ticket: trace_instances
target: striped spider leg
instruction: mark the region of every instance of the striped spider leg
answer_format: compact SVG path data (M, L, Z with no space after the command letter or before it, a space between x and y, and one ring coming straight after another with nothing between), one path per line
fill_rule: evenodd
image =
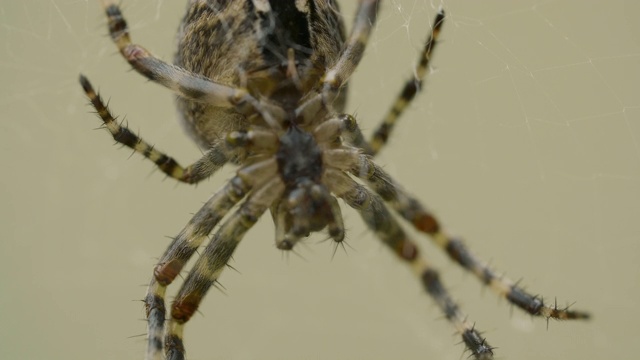
M418 249L389 213L385 201L403 218L410 223L418 230L430 236L438 246L444 250L451 259L473 274L496 293L514 305L532 315L550 319L566 320L573 319L587 319L590 314L580 311L574 311L545 304L542 298L530 294L511 280L497 273L467 249L461 240L450 236L442 230L437 219L414 197L401 188L382 168L373 162L370 156L362 153L358 148L342 148L329 151L326 157L326 162L343 171L330 170L326 172L324 182L328 184L331 191L360 213L365 222L398 257L409 263L414 273L418 276L426 290L453 324L465 344L476 359L492 359L492 348L461 311L439 279L438 271L418 256ZM357 125L352 117L344 116L334 121L344 122L339 127L330 121L324 124L325 127L333 126L341 131L349 131L356 132ZM349 178L345 173L350 173L366 182L373 191Z
M302 238L323 230L337 243L344 241L345 231L338 198L359 212L368 227L401 259L407 262L428 293L438 305L476 359L493 359L493 349L467 319L439 279L438 271L418 255L418 250L389 211L389 206L418 230L428 235L459 265L472 273L499 295L532 315L558 319L580 319L588 317L586 313L549 306L508 279L500 276L469 251L461 240L449 236L440 227L435 217L372 160L385 144L398 118L420 89L444 19L444 12L439 10L419 59L414 78L409 79L368 143L365 139L354 118L342 113L345 99L343 90L362 58L380 6L379 0L360 0L351 33L346 38L337 3L333 0L245 0L241 1L189 0L186 13L178 33L178 48L174 65L164 62L139 45L132 43L127 24L118 7L112 0L101 0L108 19L110 35L123 57L137 72L175 92L182 122L193 139L208 151L192 165L183 167L119 124L85 77L80 78L82 87L113 138L151 160L167 175L185 183L196 183L210 176L229 161L240 166L235 175L207 201L172 241L154 269L144 302L148 321L148 341L146 360L185 359L183 330L211 286L215 285L237 246L249 230L268 209L274 221L276 248L291 251ZM189 272L167 314L165 291L212 232L212 237Z
M179 181L191 184L195 184L209 177L219 169L231 159L237 162L238 152L228 148L223 141L218 141L212 144L211 148L198 160L194 163L186 167L182 167L175 159L159 151L126 127L119 124L116 119L111 113L104 102L88 80L84 75L80 75L80 82L86 95L90 100L97 113L103 121L103 125L111 134L115 141L128 147L152 161L166 175Z
M431 57L437 44L445 16L444 9L440 7L433 22L431 31L418 58L418 62L413 76L406 81L402 90L381 122L373 133L369 142L365 141L359 129L355 129L346 135L354 146L361 148L368 154L375 156L386 144L397 121L418 93L427 74ZM351 76L361 59L372 28L375 24L379 7L379 1L362 1L356 16L356 23L351 40L344 49L340 61L332 68L328 70L323 81L323 91L322 96L326 99L333 99Z

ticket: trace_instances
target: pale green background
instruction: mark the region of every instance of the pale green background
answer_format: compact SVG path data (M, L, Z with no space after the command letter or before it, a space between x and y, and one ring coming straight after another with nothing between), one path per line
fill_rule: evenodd
M638 322L640 259L640 5L639 1L494 1L443 1L448 16L426 90L412 106L379 162L437 213L452 232L463 235L476 252L535 293L594 312L594 319L586 323L549 323L514 311L450 262L422 236L415 236L431 259L441 268L450 290L497 351L498 359L632 359L640 353ZM93 131L99 125L77 83L78 72L84 72L111 102L113 112L127 119L130 127L186 165L201 154L176 124L171 93L130 71L106 35L105 19L96 0L0 0L0 164L0 357L4 359L141 359L145 348L142 298L156 258L188 219L231 173L228 169L195 189L164 178L148 161L116 146L105 131ZM357 213L345 211L350 249L331 258L332 246L316 237L297 249L301 256L284 256L273 246L273 227L268 216L255 227L238 249L233 266L221 279L227 294L213 290L185 332L190 359L466 359L458 338L406 267L400 263L365 230ZM373 128L410 72L439 0L387 0L366 57L353 82L349 107L367 131ZM165 59L171 59L174 34L186 1L122 0L135 40ZM355 1L342 1L350 25Z

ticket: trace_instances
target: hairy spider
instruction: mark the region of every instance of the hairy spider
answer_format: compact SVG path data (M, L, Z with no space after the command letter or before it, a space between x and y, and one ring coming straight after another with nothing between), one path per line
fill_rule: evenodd
M145 300L148 329L147 359L175 358L184 360L183 329L210 287L215 284L243 236L268 209L275 222L275 242L279 249L290 250L303 238L324 229L337 244L344 240L345 232L338 197L359 213L367 226L402 260L407 262L426 290L458 332L466 346L476 359L493 359L493 349L454 302L439 278L439 273L420 256L416 247L390 212L390 207L418 230L428 235L454 261L511 303L532 315L550 319L585 319L587 313L546 305L541 298L528 293L511 280L499 275L469 251L461 240L444 233L434 216L372 159L385 144L398 118L420 89L444 20L444 11L439 9L415 70L370 140L365 140L354 118L343 112L347 81L361 60L380 5L377 0L360 0L351 33L347 38L336 0L190 0L178 33L178 47L174 65L166 63L131 41L127 25L118 6L112 0L103 0L111 37L122 55L137 72L175 92L181 120L191 137L208 151L192 165L183 167L119 124L85 77L80 77L81 85L114 139L150 159L167 175L180 181L195 184L210 176L229 161L239 166L235 176L210 198L173 240L155 267ZM224 218L183 283L171 306L166 330L165 291L191 257Z

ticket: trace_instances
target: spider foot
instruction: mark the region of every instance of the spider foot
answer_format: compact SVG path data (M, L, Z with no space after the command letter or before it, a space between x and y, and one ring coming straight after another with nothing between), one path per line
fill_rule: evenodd
M496 349L489 345L485 338L482 337L479 332L473 327L470 329L465 330L462 334L462 339L466 346L471 352L474 359L479 360L493 360L493 349Z

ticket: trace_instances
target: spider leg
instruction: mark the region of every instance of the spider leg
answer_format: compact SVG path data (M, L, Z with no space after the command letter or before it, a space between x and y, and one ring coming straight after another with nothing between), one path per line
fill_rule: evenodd
M202 243L213 228L236 203L241 200L250 189L249 185L243 182L241 178L235 177L214 195L210 199L196 214L179 234L173 240L157 265L154 270L154 275L148 288L145 300L145 305L148 322L148 346L146 360L162 359L164 323L166 314L164 298L167 286L172 282L182 269L188 260Z
M441 28L445 17L444 10L440 8L435 18L431 32L419 57L417 66L413 77L407 80L402 90L374 133L370 141L371 150L365 152L371 155L376 155L386 143L392 131L397 120L415 97L418 91L422 89L422 84L429 68L429 63L434 49L437 43Z
M99 95L93 88L87 78L81 75L80 82L87 96L103 122L105 127L109 130L115 141L128 147L155 163L160 170L167 175L179 181L192 184L197 183L210 176L224 165L233 155L227 148L224 141L220 141L214 144L199 160L185 168L180 165L171 157L157 150L151 145L125 127L119 124Z
M492 348L469 321L453 300L439 278L438 272L419 256L417 246L410 240L390 213L381 197L356 182L340 170L328 169L323 177L324 183L328 184L332 192L342 199L351 207L358 211L369 228L401 259L409 264L414 273L420 280L426 291L434 300L449 321L453 324L466 346L472 353L476 360L488 360L493 359Z
M363 56L365 48L367 44L371 30L375 24L379 7L379 0L360 0L359 3L353 27L345 46L335 64L326 73L322 82L322 94L325 104L331 104L336 98L340 88L347 82L348 78L352 75Z
M234 100L238 100L246 93L239 89L216 83L199 75L195 74L163 61L150 54L144 47L132 43L127 23L122 14L118 5L112 0L103 0L102 3L107 16L110 35L122 55L133 67L137 71L148 79L159 83L173 90L185 98L196 101L204 102L221 107L233 107Z
M187 277L171 307L171 315L165 340L165 350L167 359L175 360L184 359L184 349L182 337L184 325L194 314L209 288L214 285L229 261L235 249L245 234L257 221L263 213L267 209L281 196L284 191L285 186L279 177L274 177L261 187L254 190L247 200L241 206L220 228L206 247Z
M198 74L193 73L177 66L170 64L154 56L142 46L132 43L127 24L117 4L112 0L101 0L107 16L110 35L122 55L136 71L150 80L158 83L172 90L183 98L219 107L233 108L243 114L248 115L257 110L265 121L275 128L281 127L271 114L278 109L256 99L245 90L222 84ZM264 108L271 108L267 112Z
M364 153L369 153L371 150L368 143L364 138L360 129L354 117L348 114L340 114L317 126L314 130L314 136L317 141L323 143L331 143L339 140L340 136L344 137L345 142L352 145L357 148L363 149Z
M170 285L208 235L233 206L246 196L253 188L260 188L265 180L258 181L266 176L275 174L277 170L274 160L266 160L239 170L237 175L233 178L221 189L212 196L187 224L184 228L173 240L154 269L154 275L148 288L145 303L148 325L148 347L146 359L161 359L165 314L165 303L164 299L167 286Z
M275 243L277 248L283 250L291 250L302 237L295 234L291 231L291 224L287 224L288 209L286 205L286 201L282 201L277 204L277 207L272 212L276 232Z
M337 201L333 196L329 196L328 199L329 205L331 208L332 218L327 225L327 229L329 234L336 244L343 242L345 237L345 231L343 219L340 207Z
M505 298L514 305L534 316L564 320L569 319L587 319L590 315L586 312L570 310L566 308L558 308L556 304L552 306L545 304L541 297L529 294L515 282L491 269L487 264L470 251L460 239L450 236L443 231L434 215L427 211L419 201L396 184L394 180L367 155L353 155L358 157L357 164L351 169L351 173L366 181L384 200L390 203L395 210L418 230L429 235L439 247L443 249L451 259L470 272L500 296Z

